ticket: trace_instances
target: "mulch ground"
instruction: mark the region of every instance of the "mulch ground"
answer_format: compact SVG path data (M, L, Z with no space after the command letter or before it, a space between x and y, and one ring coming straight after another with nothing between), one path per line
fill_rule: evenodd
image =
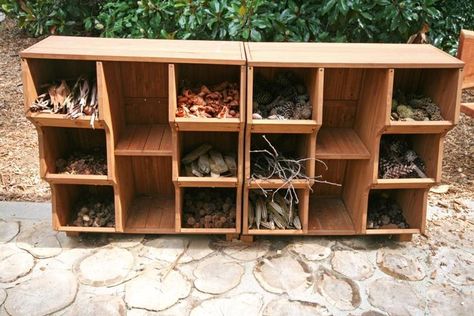
M18 53L23 49L33 44L39 40L26 37L15 25L13 21L8 19L0 24L0 200L46 201L50 198L49 186L39 178L39 169L37 139L37 134L35 128L25 117L22 90L20 60ZM443 173L443 182L451 185L448 193L454 196L473 197L474 175L474 120L462 114L460 120L459 125L447 134L444 150ZM474 102L474 90L463 92L463 99L467 102Z

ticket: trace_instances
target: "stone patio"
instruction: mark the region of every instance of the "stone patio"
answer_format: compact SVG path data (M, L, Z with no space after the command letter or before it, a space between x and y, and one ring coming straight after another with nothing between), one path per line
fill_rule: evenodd
M412 242L402 243L395 242L386 237L280 238L262 238L251 244L224 241L220 237L116 235L89 235L71 239L50 229L50 204L0 202L0 315L241 315L471 315L474 308L474 228L473 211L474 201L464 200L456 211L447 208L429 207L428 237L416 236Z

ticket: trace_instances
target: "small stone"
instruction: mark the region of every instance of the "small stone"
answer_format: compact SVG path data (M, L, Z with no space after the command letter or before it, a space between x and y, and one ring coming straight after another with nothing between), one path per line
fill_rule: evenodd
M11 315L48 315L61 310L71 304L75 299L78 287L77 280L73 273L69 271L55 270L56 271L45 272L8 290L8 296L4 304L6 311Z
M19 222L15 221L6 221L2 219L0 219L0 244L9 242L10 241L19 233L20 229L20 227Z
M242 293L233 296L212 298L203 301L191 310L190 316L199 316L222 315L229 316L258 315L263 305L263 298L261 294L257 293Z
M444 184L446 185L441 185L430 188L430 192L431 192L439 194L443 194L448 192L450 188L450 185L448 185Z
M136 278L128 282L125 287L125 302L127 303L128 307L145 309L153 311L159 311L167 309L177 303L180 299L184 299L190 294L191 288L191 283L179 272L172 269L162 281L161 276L154 272L150 272Z
M327 308L323 306L316 303L304 302L299 301L289 300L285 298L280 298L269 302L266 306L263 312L262 316L287 316L291 315L306 316L327 316L331 315Z
M417 281L422 280L425 276L425 270L421 263L416 258L412 258L405 255L399 254L400 250L395 251L387 250L379 250L377 253L377 263L380 269L385 273L389 275L399 279L413 281Z
M368 300L371 305L384 311L391 315L409 316L410 315L424 315L424 300L420 298L410 285L409 283L386 278L382 278L373 281L369 284L367 289L368 295Z
M194 276L196 277L194 284L199 291L211 294L221 294L230 290L235 287L240 283L244 270L242 266L234 262L231 262L222 257L214 257L200 262L194 271Z
M277 255L279 254L262 258L258 261L254 269L254 275L257 280L264 289L270 292L279 294L286 293L299 289L307 288L313 281L313 277L310 268L302 260L296 259L288 255Z
M355 309L361 304L361 299L358 285L353 281L336 273L321 267L318 273L318 280L315 286L320 294L325 297L327 301L338 309L346 311Z
M5 283L12 282L23 276L24 276L30 272L34 265L34 259L28 252L21 250L17 248L12 245L0 245L0 283Z
M375 269L373 265L366 254L362 252L344 250L342 251L336 251L331 261L332 266L334 270L352 279L357 280L364 280L370 278L373 274Z
M85 258L73 267L78 276L80 282L84 284L98 287L103 286L108 286L122 282L128 275L133 267L134 259L132 254L128 250L113 247L115 248L104 248Z

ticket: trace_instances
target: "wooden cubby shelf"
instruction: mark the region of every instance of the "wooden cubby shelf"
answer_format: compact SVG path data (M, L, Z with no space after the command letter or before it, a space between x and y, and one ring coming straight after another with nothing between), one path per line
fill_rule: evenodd
M79 204L92 197L99 197L101 201L107 200L114 201L114 191L113 186L107 185L92 185L60 184L51 184L52 196L53 214L52 218L53 222L53 226L56 230L68 232L102 232L104 233L116 231L116 222L114 227L89 227L75 226L72 224L75 219L77 214L73 214L75 210L77 210ZM118 211L115 207L115 218L117 215Z
M168 125L160 124L150 125L130 125L119 140L115 149L115 155L130 156L172 156L171 135L171 130Z
M316 152L315 157L319 159L370 159L370 154L366 147L354 131L352 128L338 128L328 127L326 128L321 128L318 134L316 144Z
M52 36L21 52L26 116L38 130L41 177L52 185L53 228L69 232L118 232L148 234L223 234L234 236L241 233L251 239L255 235L357 235L396 234L406 236L425 231L427 196L430 187L440 182L444 135L458 123L463 62L429 45L309 43L259 43L88 38ZM29 107L44 90L44 85L57 80L76 80L81 74L97 81L99 115L91 127L88 115L72 120L62 114L30 113ZM292 186L298 194L301 229L249 229L248 220L249 193L253 190L285 190ZM225 81L235 83L239 90L239 115L223 118L198 118L176 117L179 96L188 88L199 90L204 85L210 88ZM426 165L426 178L380 179L378 172L382 140L388 137L405 139ZM295 179L290 184L276 177L256 180L252 175L253 150L270 149L263 135L285 156L305 159L305 173L310 179ZM443 121L391 121L392 99L398 90L428 96L439 106ZM114 201L115 227L73 227L79 201L93 193L106 196ZM108 175L79 175L57 173L56 163L59 158L66 159L75 151L88 151L101 147L106 154ZM391 197L400 207L410 228L367 228L370 196L380 192ZM186 170L182 158L202 144L209 144L233 165L229 156L234 156L236 165L233 171L198 174L195 166ZM211 221L192 223L203 214L214 215L211 207L205 212L193 210L194 204L184 200L193 198L205 189L230 195L236 220L222 223L223 212ZM298 112L292 117L309 119L259 119L253 116L254 96L265 105L280 92L285 90L286 101L308 102L312 112ZM206 157L202 157L200 169L205 171ZM268 87L268 82L277 83L273 89ZM262 115L271 111L260 108ZM309 99L300 95L307 91ZM265 89L274 96L265 96Z

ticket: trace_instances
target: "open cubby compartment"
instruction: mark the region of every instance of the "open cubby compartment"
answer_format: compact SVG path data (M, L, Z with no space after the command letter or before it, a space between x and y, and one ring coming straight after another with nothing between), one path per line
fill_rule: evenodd
M85 76L92 80L97 80L96 69L96 61L53 59L36 59L30 58L28 59L22 59L22 71L24 87L25 105L25 111L29 119L41 126L80 126L89 127L90 116L82 116L74 120L66 118L64 114L56 114L36 112L34 113L29 110L31 105L37 97L43 93L47 92L47 85L55 81L66 80L74 81L81 76ZM96 122L94 127L103 128L103 126L100 122ZM99 112L99 118L102 118L100 111Z
M69 156L76 152L89 154L97 150L102 153L108 162L108 154L106 148L107 141L105 131L101 129L73 128L55 127L43 127L38 129L40 148L40 171L42 178L51 183L65 183L102 184L109 183L109 179L108 175L80 174L74 174L58 173L56 165L58 159L68 160ZM111 170L108 170L109 175Z
M383 149L380 148L377 160L375 166L375 173L377 178L372 186L374 188L383 188L387 189L394 188L424 188L429 187L441 181L441 170L444 135L442 134L390 134L388 135L382 135L380 146L382 146L382 140L386 138L393 139L399 139L407 142L410 149L414 150L418 156L424 162L426 170L425 169L426 178L408 178L386 179L380 178L379 171L380 156Z
M373 140L377 133L382 131L391 87L390 74L389 70L383 69L341 68L325 68L322 126L318 133L316 141L316 158L323 159L369 159L375 150Z
M209 131L236 131L243 130L245 120L246 72L246 67L238 65L210 64L186 64L169 64L169 71L170 100L169 104L170 122L179 130L184 131L204 130ZM237 84L239 91L239 117L225 118L190 118L176 117L177 103L178 96L182 94L183 90L188 88L197 89L204 85L212 91L212 87L226 81Z
M122 212L120 220L123 225L123 231L127 233L175 233L175 189L172 180L172 157L134 156L118 156L116 160L118 187L120 194L122 208Z
M369 196L369 201L374 194L381 194L387 196L395 201L395 202L401 209L404 217L410 228L368 228L367 223L364 223L365 232L369 235L378 234L403 234L424 233L425 229L427 206L427 197L429 189L392 189L388 190L382 189L384 190L371 190ZM369 208L367 214L367 221L369 218Z
M295 190L298 198L298 215L303 229L279 229L275 228L274 230L261 227L257 230L255 223L249 229L249 204L250 202L249 197L251 191L262 191L261 188L250 189L248 186L245 186L243 200L243 207L244 207L242 223L243 223L243 235L304 235L307 229L308 221L308 213L309 191L308 187ZM264 188L269 197L271 196L275 189L279 187L274 187L270 186ZM288 186L283 187L285 188L279 188L279 193L285 196Z
M118 215L117 204L115 201L114 188L110 185L88 185L66 184L51 184L52 198L52 205L53 217L52 215L53 226L55 230L77 232L116 232L116 223L114 227L90 227L76 226L72 223L77 219L78 208L83 206L89 199L103 203L107 203L114 202L115 209L114 214L116 220Z
M176 228L177 232L187 234L235 234L240 233L241 227L241 212L242 190L240 186L236 188L191 187L179 187L176 191L176 201L177 223ZM201 216L200 210L204 211L209 205L215 203L214 207L218 209L222 207L219 203L219 197L225 198L229 196L231 203L225 217L233 217L235 213L235 224L227 223L226 227L217 228L215 227L194 227L190 227L183 222L188 220L189 215L195 214L195 221L200 222L196 217ZM204 202L201 205L196 205L198 201ZM205 213L208 214L218 215L216 213ZM191 203L186 201L186 199L190 199ZM221 208L219 213L223 213Z
M457 123L459 115L460 87L462 80L462 68L432 68L426 69L413 68L409 69L394 69L393 90L393 94L400 90L407 94L413 93L420 94L430 98L439 106L441 114L444 120L440 121L390 121L391 107L391 102L390 102L386 118L387 122L387 131L393 133L433 133L444 132L450 129Z
M102 62L99 67L103 73L104 90L103 97L109 105L110 125L114 133L115 145L115 155L128 156L172 156L171 135L171 130L168 119L168 77L167 64L146 62Z
M283 185L285 181L275 176L269 179L260 179L252 178L253 169L252 164L254 158L257 153L252 153L252 151L259 150L266 150L272 154L276 150L287 158L298 159L303 159L310 158L304 161L305 174L312 179L314 172L314 145L315 134L278 134L270 133L266 134L256 133L251 133L246 144L246 170L245 178L250 188L257 188L261 187L272 188L277 188ZM291 182L296 188L306 188L311 181L305 179L296 179ZM265 139L265 138L271 143L269 144Z
M247 98L247 121L251 130L256 132L281 133L311 133L318 129L321 124L321 118L322 94L324 73L324 69L320 68L294 68L272 67L248 67ZM257 119L253 119L254 106L254 87L255 81L258 77L269 80L273 80L280 72L290 72L294 74L298 81L302 83L305 87L309 96L310 102L312 109L312 114L310 119L287 120Z
M369 185L371 181L371 162L368 160L324 160L325 165L320 162L316 162L316 169L315 174L317 178L310 192L309 202L308 231L308 235L350 235L359 234L362 229L363 221L362 217L367 206L367 198Z
M178 186L199 187L237 187L241 182L242 176L243 144L242 133L234 132L195 132L188 131L177 133L178 151L175 170L177 177L176 181ZM213 147L211 149L221 153L223 156L228 155L235 156L236 168L232 176L224 176L216 177L206 176L202 177L194 176L187 176L185 168L182 160L186 155L204 144L207 144Z

